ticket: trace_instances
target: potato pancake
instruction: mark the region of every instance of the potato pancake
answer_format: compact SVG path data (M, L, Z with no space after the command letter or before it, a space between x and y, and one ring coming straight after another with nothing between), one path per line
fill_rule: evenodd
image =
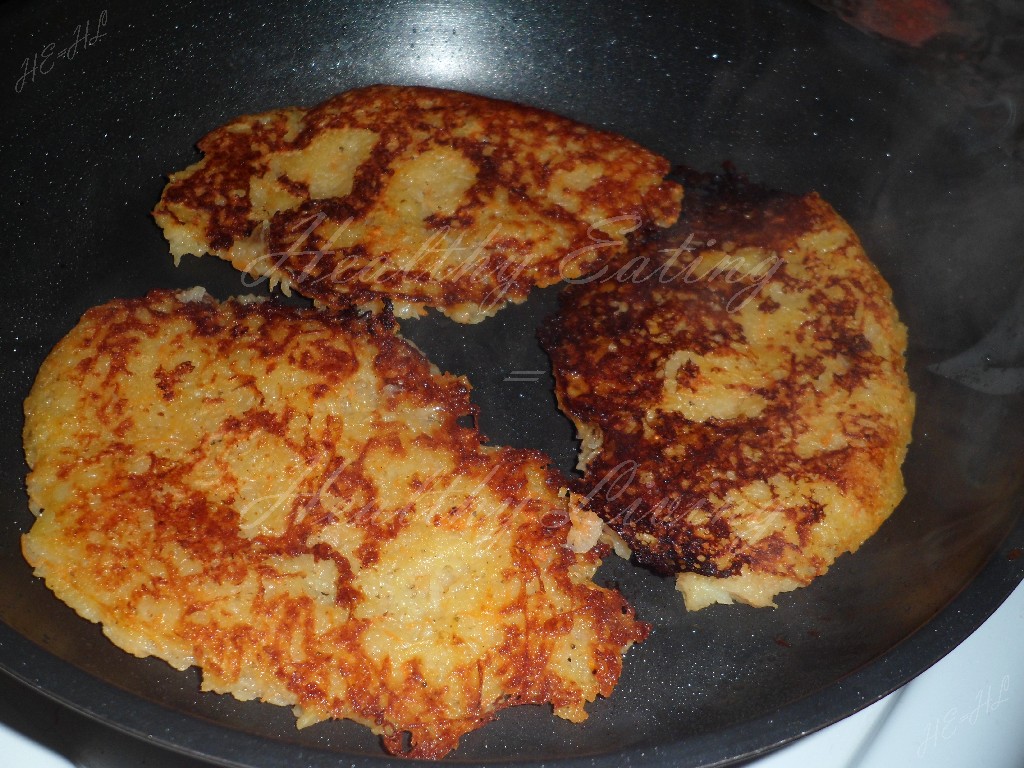
M477 322L510 302L523 302L532 286L547 286L583 274L625 250L627 239L677 220L682 190L678 184L664 180L668 162L631 141L534 108L457 92L419 87L373 86L343 93L309 109L289 108L235 119L198 142L204 159L171 177L153 214L170 244L172 256L214 254L231 262L237 269L336 308L350 303L371 308L390 298L397 316L416 316L433 306L459 322Z
M909 443L914 404L905 369L906 332L892 303L890 288L865 254L853 230L817 195L797 196L764 190L730 174L715 178L689 172L682 220L668 240L564 290L560 312L548 321L540 336L553 361L559 405L575 422L582 440L581 468L586 472L575 488L622 537L640 562L663 574L675 574L688 610L736 600L756 606L772 605L775 594L805 585L825 572L839 554L857 549L885 520L905 493L900 469Z
M130 654L159 657L177 668L200 667L203 689L294 707L300 728L330 718L349 718L370 727L393 753L437 759L456 747L459 738L512 705L551 702L559 717L583 721L585 703L610 694L620 674L623 653L648 632L619 593L591 582L602 551L575 552L569 541L572 523L587 513L567 507L564 480L537 451L484 447L478 432L458 420L475 414L464 378L439 374L419 352L397 335L393 317L290 308L248 298L218 303L197 288L187 292L161 291L92 308L45 360L27 402L24 436L30 505L38 520L23 538L23 554L54 593Z

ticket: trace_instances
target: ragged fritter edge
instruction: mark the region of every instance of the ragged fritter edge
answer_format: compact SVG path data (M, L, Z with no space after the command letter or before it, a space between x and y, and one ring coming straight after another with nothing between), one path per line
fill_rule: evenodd
M595 517L561 492L565 480L540 452L481 446L481 435L458 420L474 413L464 378L439 374L421 354L397 335L393 318L287 308L266 301L236 300L219 303L198 289L116 301L91 309L45 360L24 408L29 501L37 522L22 539L24 556L55 594L130 654L160 657L176 668L200 667L203 689L293 707L301 728L329 718L351 718L380 734L389 752L438 759L506 706L551 702L557 715L575 722L587 717L583 704L611 693L621 671L623 653L648 633L620 594L590 581L606 548L594 545Z
M531 288L579 276L623 252L628 238L641 239L649 230L670 225L678 216L682 189L666 179L669 162L628 140L535 108L452 91L419 87L373 86L343 93L309 109L289 108L237 118L199 141L203 160L172 176L153 214L168 240L176 262L183 254L215 254L255 278L295 291L325 306L355 305L378 309L389 299L400 317L414 317L433 306L459 322L478 322L510 302L522 302Z
M901 467L910 439L914 404L905 369L906 332L892 303L890 288L866 256L855 233L819 195L795 196L760 188L730 173L716 178L689 171L682 180L688 192L680 222L664 241L564 290L559 313L545 324L540 336L553 361L559 405L576 424L581 441L580 467L586 473L573 487L617 531L641 564L675 578L689 610L735 601L773 607L776 594L803 586L825 572L839 554L857 549L882 524L904 495Z

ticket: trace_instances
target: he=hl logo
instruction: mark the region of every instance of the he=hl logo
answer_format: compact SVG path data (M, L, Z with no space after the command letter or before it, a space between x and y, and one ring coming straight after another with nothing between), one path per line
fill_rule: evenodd
M505 377L502 381L509 382L535 382L547 372L543 370L519 370L510 372L510 375Z

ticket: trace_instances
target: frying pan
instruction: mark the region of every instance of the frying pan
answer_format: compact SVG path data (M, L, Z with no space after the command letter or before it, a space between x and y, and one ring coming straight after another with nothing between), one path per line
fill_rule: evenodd
M851 222L890 284L910 334L909 371L919 401L914 440L904 468L909 495L875 537L808 588L780 596L776 611L724 605L687 615L671 583L623 562L606 562L598 578L618 585L654 629L649 641L629 652L615 695L594 703L582 726L556 720L547 708L518 708L464 739L451 763L514 766L707 766L748 758L842 718L904 684L954 647L993 611L1022 577L1024 478L1024 258L1024 175L1008 148L1017 120L976 102L887 44L806 3L757 1L590 4L548 0L508 6L465 0L352 4L268 2L256 8L224 2L160 7L122 0L72 3L8 3L3 9L2 253L9 289L4 300L0 480L0 666L24 683L82 713L173 750L226 766L396 766L365 728L343 721L297 731L287 709L198 692L198 675L123 654L48 593L19 555L19 537L31 524L24 487L20 405L45 354L90 305L156 288L204 285L217 297L250 291L226 263L186 257L176 270L149 215L168 174L198 159L193 145L204 133L236 115L292 104L312 104L338 91L377 82L442 86L525 102L625 135L678 162L711 171L726 159L757 181L796 192L817 190ZM535 340L535 328L556 306L558 289L549 289L477 326L458 326L437 316L405 324L405 332L443 368L471 378L483 430L494 443L541 448L569 473L577 450L570 424L555 410L547 361Z

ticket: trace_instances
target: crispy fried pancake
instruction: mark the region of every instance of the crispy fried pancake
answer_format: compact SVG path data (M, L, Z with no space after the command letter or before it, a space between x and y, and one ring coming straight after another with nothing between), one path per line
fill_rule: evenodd
M580 275L624 251L628 233L669 225L678 217L681 187L664 179L669 163L633 142L531 107L450 91L416 87L375 86L346 92L310 109L291 108L237 118L199 141L204 159L172 176L154 213L175 255L213 253L253 276L264 277L329 306L377 306L388 297L400 316L414 316L433 306L460 322L477 322L510 302L522 302L532 286L545 286Z
M576 489L624 539L640 562L663 574L675 574L689 610L736 599L757 606L772 605L775 594L808 584L844 552L855 550L881 525L905 493L900 469L910 438L913 404L904 365L906 335L891 301L891 290L866 256L852 229L816 193L802 197L766 191L733 177L714 179L690 174L682 219L670 240L564 291L560 312L548 321L540 336L553 361L559 404L576 423L583 442L580 467L587 471Z
M45 360L26 405L25 448L31 470L27 483L35 524L23 540L23 554L56 595L103 630L116 645L138 656L156 655L177 668L201 667L204 689L294 706L300 727L329 718L349 718L373 728L389 751L436 759L455 747L461 735L491 720L502 707L551 701L557 715L576 722L585 718L584 703L612 692L626 648L647 634L621 595L592 583L600 552L574 553L561 479L539 452L482 446L480 434L456 420L473 412L465 379L439 374L420 353L396 335L392 318L287 308L267 302L233 300L219 304L196 289L188 293L155 292L143 299L119 300L91 309Z

